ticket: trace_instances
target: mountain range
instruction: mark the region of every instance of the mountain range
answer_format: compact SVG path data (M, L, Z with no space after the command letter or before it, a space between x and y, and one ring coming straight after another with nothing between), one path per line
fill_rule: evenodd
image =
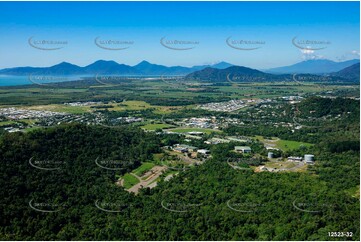
M273 68L265 70L262 70L265 72L275 74L323 74L337 72L343 69L352 65L360 62L360 60L358 59L354 59L346 61L340 62L335 62L331 60L323 59L319 59L315 60L310 60L304 61L288 66Z
M258 70L240 66L233 66L223 69L218 69L209 67L189 74L184 78L187 80L191 80L211 82L251 82L274 81L278 81L295 80L295 74L297 74L297 79L317 81L327 80L330 81L343 81L360 82L360 63L351 65L345 68L340 71L328 74L322 74L320 75L307 73L307 74L302 73L289 74L274 74L263 72Z
M9 75L30 75L28 74L36 75L93 75L97 74L128 75L185 75L208 67L217 68L226 68L232 66L232 64L222 62L212 65L203 65L190 67L176 66L166 67L168 66L154 64L144 61L134 66L124 65L126 64L120 64L114 61L99 60L91 64L84 67L82 67L69 63L65 62L49 67L22 67L8 68L0 70L0 74Z
M350 66L343 69L342 70L331 74L332 76L336 76L351 80L360 80L360 63L356 63L356 64Z
M228 80L230 82L255 81L253 82L259 81L263 81L272 79L277 78L277 75L262 72L258 70L246 67L240 66L232 66L224 69L220 69L209 67L189 74L184 78L190 80L195 80L199 81L206 80L215 82Z
M167 66L155 64L143 61L136 65L132 66L122 64L112 61L99 60L89 65L82 67L69 63L65 62L49 67L21 67L9 68L0 70L0 74L7 75L15 75L19 76L34 75L85 75L92 76L97 74L108 75L147 75L145 76L176 75L185 76L186 79L198 80L221 81L239 82L246 81L266 81L283 80L290 78L291 74L307 74L314 75L319 74L331 76L333 78L338 77L346 80L359 81L360 76L359 69L360 71L359 60L356 59L343 62L335 62L328 60L310 60L301 62L290 66L275 68L263 71L258 70L242 66L236 66L226 62L222 62L212 65L200 65L191 67L175 66Z

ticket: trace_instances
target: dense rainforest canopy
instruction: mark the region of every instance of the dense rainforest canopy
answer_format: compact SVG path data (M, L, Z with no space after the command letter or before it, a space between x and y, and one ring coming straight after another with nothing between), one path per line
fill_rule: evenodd
M144 161L151 160L154 153L160 152L162 142L155 133L146 133L136 128L110 128L72 124L25 133L3 133L0 140L0 184L2 188L0 194L0 240L7 240L328 240L341 238L329 238L328 232L337 231L352 232L353 236L341 240L359 240L359 198L356 194L359 187L359 152L354 150L331 150L320 145L310 148L317 156L317 164L304 173L256 173L251 170L234 170L227 163L223 153L226 148L219 144L212 149L213 158L206 161L203 165L197 166L180 173L169 181L162 181L153 189L143 189L137 196L114 184L118 176L130 171ZM112 164L114 169L104 169L97 164L96 159L118 161Z

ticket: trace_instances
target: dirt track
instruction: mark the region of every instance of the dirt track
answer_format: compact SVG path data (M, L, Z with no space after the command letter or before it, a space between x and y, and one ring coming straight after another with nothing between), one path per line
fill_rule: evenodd
M138 176L133 173L130 173L137 178L140 182L127 190L127 191L132 192L136 194L138 194L140 188L144 188L148 187L152 188L156 186L156 182L152 183L155 180L162 174L162 172L166 170L168 168L164 166L154 166L151 170L147 172L141 177Z

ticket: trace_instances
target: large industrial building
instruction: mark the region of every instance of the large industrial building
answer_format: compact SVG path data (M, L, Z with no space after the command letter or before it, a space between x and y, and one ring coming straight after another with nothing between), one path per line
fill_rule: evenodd
M310 154L305 154L304 157L304 162L307 164L314 164L314 155Z
M249 153L253 150L248 146L235 146L234 149L236 152L243 153Z

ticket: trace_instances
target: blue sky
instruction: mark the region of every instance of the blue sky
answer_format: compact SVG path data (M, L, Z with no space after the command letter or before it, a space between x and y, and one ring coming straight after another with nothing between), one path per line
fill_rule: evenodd
M308 59L326 58L337 61L359 58L360 26L359 2L0 2L1 13L0 18L0 68L19 66L49 66L65 61L84 66L100 59L111 60L131 65L135 65L143 60L168 66L177 65L189 66L215 63L221 61L261 69L288 65ZM42 50L33 47L28 43L30 36L33 40L66 41L58 50ZM100 48L94 43L97 36L101 40L128 41L132 43L127 45L109 45L106 47L130 47L123 50L112 50ZM192 45L177 45L184 47L194 47L188 50L176 50L165 47L159 43L162 37L167 41L175 40L182 41L192 41ZM241 50L229 47L225 40L230 37L230 41L247 41L259 43L246 45L233 42L235 47L258 47L253 50ZM315 45L304 45L305 49L298 48L291 43L295 36L297 41L314 41L322 42ZM312 47L324 47L320 50L308 50Z

